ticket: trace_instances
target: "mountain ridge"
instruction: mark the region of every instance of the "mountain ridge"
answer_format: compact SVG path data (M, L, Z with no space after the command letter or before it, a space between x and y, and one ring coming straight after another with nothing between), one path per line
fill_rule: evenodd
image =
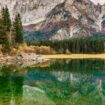
M105 28L105 4L103 5L97 4L96 6L92 1L88 0L56 0L39 0L41 1L35 0L28 0L27 2L24 0L17 2L17 0L13 1L13 0L7 0L4 4L6 4L8 2L7 6L10 8L10 13L12 14L16 14L16 12L20 12L21 13L24 29L27 33L31 32L35 33L38 32L42 34L46 37L47 34L47 40L60 40L72 38L82 37L89 36L92 34L99 32L104 32ZM26 40L31 35L27 34L25 34ZM10 1L12 5L10 7L9 3ZM29 38L31 42L31 40L34 38ZM0 4L3 4L3 3L0 2ZM1 5L0 6L2 7ZM40 37L40 34L39 35ZM34 36L35 38L35 35Z

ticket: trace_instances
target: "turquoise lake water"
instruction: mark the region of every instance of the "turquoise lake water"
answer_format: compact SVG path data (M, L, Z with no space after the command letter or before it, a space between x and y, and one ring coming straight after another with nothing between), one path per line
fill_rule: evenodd
M23 68L22 65L14 65L6 66L6 65L1 68L0 69L0 105L105 105L105 60L94 59L78 60L72 60L66 59L68 60L54 60L47 64L42 64L45 66L32 66Z

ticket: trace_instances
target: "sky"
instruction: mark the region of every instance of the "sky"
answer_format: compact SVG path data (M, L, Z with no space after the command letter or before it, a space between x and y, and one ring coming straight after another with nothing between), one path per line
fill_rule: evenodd
M104 4L105 2L105 0L90 0L93 1L96 5L97 3Z

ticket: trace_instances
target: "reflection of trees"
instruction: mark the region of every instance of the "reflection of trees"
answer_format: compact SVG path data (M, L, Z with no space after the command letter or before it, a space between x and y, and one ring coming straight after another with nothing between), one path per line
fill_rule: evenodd
M6 67L3 67L0 71L1 72L0 75L1 73L0 80L0 105L2 104L3 105L8 104L6 105L10 105L10 103L14 103L16 105L20 105L20 103L22 96L22 90L23 80L22 76L12 76L15 74L12 75L11 69L10 68L5 66Z
M87 59L89 60L74 60L70 61L62 60L51 63L51 66L42 68L41 67L33 68L35 67L28 68L28 71L26 76L24 76L24 84L27 85L31 85L32 87L31 89L30 86L26 86L30 91L27 92L27 94L32 96L32 99L36 98L35 96L40 99L39 93L37 90L38 89L39 89L45 92L43 96L44 97L48 97L48 99L52 100L55 104L60 105L104 105L105 97L105 72L104 74L105 65L104 60L91 60ZM4 105L5 104L10 105L10 103L16 105L21 105L22 101L23 89L22 90L23 82L23 76L18 73L19 72L13 72L13 68L14 69L16 69L14 71L19 71L20 69L19 67L18 69L15 67L3 67L0 71L0 105ZM32 100L29 99L30 102L34 100ZM41 93L40 93L41 96L43 94ZM28 101L26 100L25 100L26 102ZM31 90L31 94L30 92Z
M49 80L45 74L44 76L44 80L42 80L38 81L38 86L36 85L36 86L45 91L48 97L54 101L57 105L104 105L105 99L105 74L104 69L105 71L105 65L104 60L92 60L86 59L88 60L74 60L70 61L62 60L56 61L51 64L51 66L42 68L41 67L37 68L30 68L34 70L39 68L39 72L43 71L41 72L43 73L39 75L43 75L47 70L48 75L52 76L55 78L54 80L50 79ZM36 71L32 71L34 72ZM37 82L37 79L36 80ZM57 81L54 81L55 80Z
M101 70L101 72L105 70L105 60L93 59L83 59L79 60L71 60L68 62L65 61L67 60L58 60L52 63L49 67L43 68L41 68L42 70L45 69L49 71L53 71L51 70L56 71L65 71L80 72L88 72L86 73L90 72L99 71L100 72Z
M11 83L12 95L14 98L16 105L20 105L22 100L21 101L22 98L23 89L22 91L23 82L23 77L21 76L13 76L11 79Z
M0 77L0 104L5 105L6 102L8 105L9 105L9 103L11 98L11 94L10 83L10 73L9 72L10 70L5 67L4 66L1 70L2 77L1 75Z

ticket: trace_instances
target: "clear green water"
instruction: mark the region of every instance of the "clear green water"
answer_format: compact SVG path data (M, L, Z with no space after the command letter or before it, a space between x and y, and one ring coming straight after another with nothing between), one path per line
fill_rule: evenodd
M51 62L50 66L44 67L32 67L22 68L21 65L16 66L18 65L5 66L1 68L0 69L0 105L105 105L105 60L97 60L93 59L95 60L58 60Z

